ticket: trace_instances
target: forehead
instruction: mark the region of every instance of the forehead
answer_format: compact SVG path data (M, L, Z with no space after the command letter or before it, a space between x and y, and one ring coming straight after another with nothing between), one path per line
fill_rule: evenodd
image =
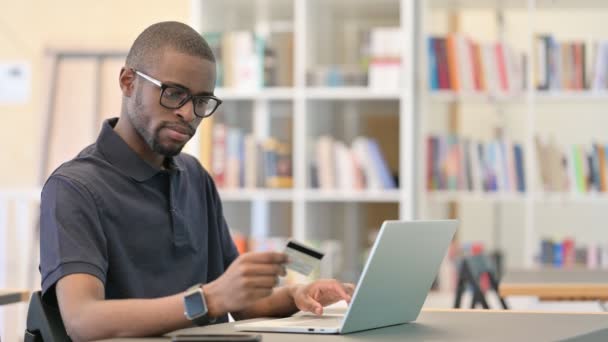
M193 93L213 92L215 84L215 63L201 57L187 54L170 49L165 49L160 55L158 59L158 63L153 67L156 77L163 82L168 83L175 83L186 87Z

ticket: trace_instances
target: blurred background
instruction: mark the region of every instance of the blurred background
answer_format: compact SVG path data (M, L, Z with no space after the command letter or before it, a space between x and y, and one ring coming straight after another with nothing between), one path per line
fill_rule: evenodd
M225 101L216 114L205 120L185 150L197 157L217 182L234 240L241 251L282 249L290 237L311 245L326 253L321 266L312 276L356 281L383 220L459 218L461 225L426 303L430 306L452 307L462 259L474 255L489 256L498 276L509 269L608 269L607 137L608 69L607 2L599 0L377 0L234 0L148 1L0 0L0 112L4 125L0 143L0 281L0 289L38 290L38 213L40 188L51 171L96 139L102 120L120 114L118 74L131 43L144 28L158 21L175 20L188 23L206 38L218 58L217 96ZM0 306L0 336L7 341L17 341L23 333L26 303ZM539 308L535 301L510 303L521 308ZM307 281L291 274L285 282Z

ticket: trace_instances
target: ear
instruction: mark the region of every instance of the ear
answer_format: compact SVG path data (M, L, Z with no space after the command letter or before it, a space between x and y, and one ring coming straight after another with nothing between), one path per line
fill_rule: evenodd
M133 94L135 83L136 74L132 68L122 67L120 72L119 79L119 84L124 97L129 97Z

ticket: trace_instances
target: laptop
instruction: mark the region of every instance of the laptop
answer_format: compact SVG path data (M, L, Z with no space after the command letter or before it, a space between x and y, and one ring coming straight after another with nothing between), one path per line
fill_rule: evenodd
M343 334L382 327L401 324L413 321L417 318L458 225L456 219L442 221L385 221L373 246L353 295L351 302L345 314L325 314L321 316L300 313L287 318L262 320L248 323L236 323L235 328L242 331L307 333L316 334Z

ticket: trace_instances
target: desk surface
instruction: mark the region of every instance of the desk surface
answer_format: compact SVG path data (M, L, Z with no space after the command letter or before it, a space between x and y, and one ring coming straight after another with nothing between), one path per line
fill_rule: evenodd
M344 335L324 335L263 333L263 342L291 341L296 342L313 341L423 341L550 341L563 340L591 333L595 335L602 334L603 341L608 341L608 332L601 332L608 324L608 314L598 313L546 313L482 310L430 310L423 310L416 322ZM227 323L207 327L186 329L169 334L173 335L179 333L235 333L233 327L234 323ZM122 342L170 341L169 337L164 338L114 339L105 341Z
M526 270L508 271L500 282L499 289L500 295L504 297L509 296L536 296L542 299L553 300L573 299L602 300L608 300L608 271L602 270L562 269L541 269L539 270Z
M29 300L29 291L25 290L9 289L0 289L0 305L1 305L25 301Z

